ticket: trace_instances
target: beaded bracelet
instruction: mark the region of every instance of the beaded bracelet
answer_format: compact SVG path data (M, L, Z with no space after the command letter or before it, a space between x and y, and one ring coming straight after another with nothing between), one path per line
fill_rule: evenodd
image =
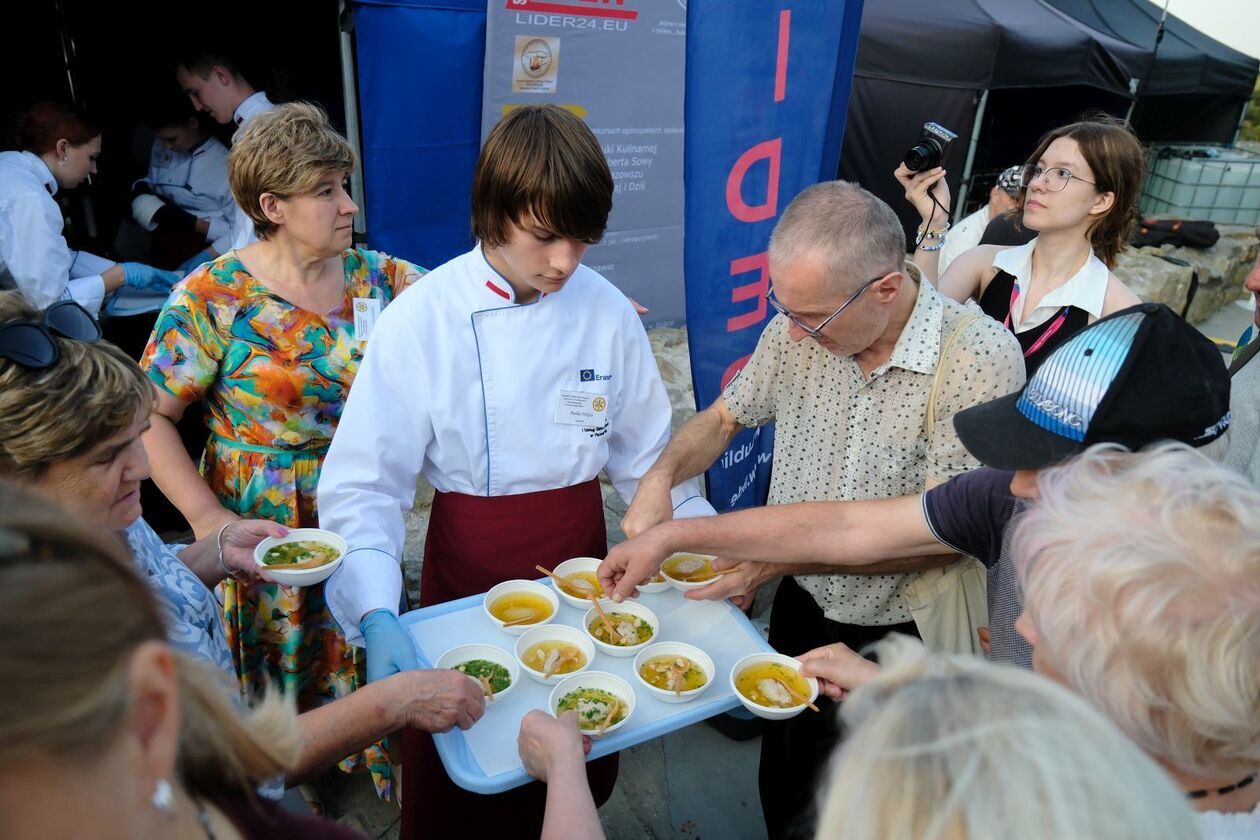
M920 241L932 239L941 239L950 228L950 224L946 223L941 229L925 232L921 226L916 232L916 241Z
M921 244L918 249L927 252L933 252L941 250L945 246L947 239L943 234L938 239L937 244L930 246Z

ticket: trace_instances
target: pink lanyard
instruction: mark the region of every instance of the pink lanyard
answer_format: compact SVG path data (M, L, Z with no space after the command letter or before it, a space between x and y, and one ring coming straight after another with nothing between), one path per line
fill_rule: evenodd
M1065 306L1046 330L1033 345L1023 352L1024 357L1028 358L1042 348L1047 341L1060 329L1065 321L1069 311L1070 306ZM1012 325L1012 316L1013 308L1019 296L1019 290L1017 285L1013 283L1012 290L1008 312L1004 321L1004 326L1014 332Z

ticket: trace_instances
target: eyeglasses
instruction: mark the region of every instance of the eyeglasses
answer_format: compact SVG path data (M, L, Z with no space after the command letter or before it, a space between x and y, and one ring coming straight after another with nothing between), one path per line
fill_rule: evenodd
M783 315L804 332L812 337L816 337L827 325L858 299L866 289L892 272L887 272L864 282L851 297L815 328L807 325L794 315L774 296L773 289L768 290L766 296L767 303L779 313Z
M47 369L59 361L60 351L54 336L93 344L101 339L101 332L99 324L89 311L76 302L67 300L52 304L44 311L42 321L13 321L0 325L0 356L30 369Z
M1021 172L1020 183L1021 187L1026 188L1030 187L1039 177L1043 178L1043 184L1048 191L1057 192L1064 190L1070 180L1079 180L1097 188L1097 184L1078 177L1065 168L1056 168L1046 169L1030 164L1023 167Z

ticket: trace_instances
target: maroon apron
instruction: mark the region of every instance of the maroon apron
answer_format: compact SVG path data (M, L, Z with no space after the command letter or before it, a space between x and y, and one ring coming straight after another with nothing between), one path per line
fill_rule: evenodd
M420 602L421 607L478 594L505 580L539 578L535 565L551 568L570 557L603 557L607 548L602 499L598 478L583 483L560 489L505 496L484 497L453 493L435 494L425 545ZM477 826L493 826L494 838L537 838L541 835L547 787L538 781L497 795L478 795L457 786L448 778L429 733L407 728L403 736L404 779L401 836L404 840L440 840L477 834ZM609 799L617 777L618 758L616 754L587 763L587 774L597 806Z

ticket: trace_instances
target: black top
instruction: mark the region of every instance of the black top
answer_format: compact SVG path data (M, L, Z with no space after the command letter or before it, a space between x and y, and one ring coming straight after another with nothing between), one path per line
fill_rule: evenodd
M979 244L991 244L1008 246L1016 246L1025 244L1037 236L1039 232L1023 227L1017 216L1007 213L1000 213L990 221L982 235Z
M1067 315L1061 326L1043 343L1034 352L1029 351L1052 328L1058 319L1058 315L1053 316L1042 325L1022 332L1015 333L1025 357L1026 374L1030 378L1046 357L1069 338L1088 325L1089 312L1074 306L1065 307ZM999 269L980 297L978 302L982 310L997 321L1005 323L1010 313L1011 295L1015 281L1014 276Z

